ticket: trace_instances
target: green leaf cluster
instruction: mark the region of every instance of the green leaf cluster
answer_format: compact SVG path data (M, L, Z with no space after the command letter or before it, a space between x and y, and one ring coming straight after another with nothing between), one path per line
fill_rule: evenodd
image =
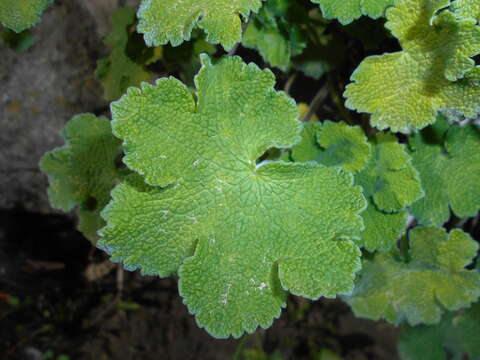
M357 126L350 126L345 123L335 123L327 121L322 124L317 122L305 123L302 134L302 140L292 148L291 153L292 160L301 162L314 160L327 166L336 166L355 174L355 183L361 186L368 203L367 209L362 214L365 227L357 241L359 245L370 251L381 250L389 250L405 231L408 212L406 208L422 197L423 193L419 176L411 162L411 158L407 152L404 145L399 144L395 136L381 133L375 135L368 141L361 128Z

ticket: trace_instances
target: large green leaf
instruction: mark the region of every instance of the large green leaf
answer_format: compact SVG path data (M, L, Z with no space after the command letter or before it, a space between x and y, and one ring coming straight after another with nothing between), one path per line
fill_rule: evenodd
M350 174L318 164L298 164L279 162L257 165L256 161L268 148L287 148L297 141L300 124L295 103L284 94L274 90L274 75L268 70L261 71L255 64L245 65L239 57L225 57L215 66L204 55L203 66L195 80L197 90L194 98L184 85L174 78L160 79L154 86L144 83L141 89L131 88L123 98L112 105L114 133L124 141L125 164L143 176L133 176L113 190L113 200L102 214L108 222L99 244L117 261L122 261L127 269L141 268L143 273L164 276L179 273L179 293L199 324L216 337L241 336L244 331L253 332L257 326L268 327L284 307L286 291L313 299L323 296L330 297L351 291L355 274L359 269L360 251L351 239L361 230L363 225L359 212L365 208L365 200Z
M357 111L371 113L371 124L380 129L389 128L393 131L408 132L413 129L420 129L434 122L438 111L453 110L468 117L474 117L480 110L478 99L480 95L480 87L477 80L479 69L474 69L475 64L472 57L480 53L480 27L471 19L460 19L453 13L447 10L438 11L449 4L449 0L399 0L387 12L387 21L386 26L400 41L403 51L377 56L367 57L354 72L344 94L347 99L346 106Z

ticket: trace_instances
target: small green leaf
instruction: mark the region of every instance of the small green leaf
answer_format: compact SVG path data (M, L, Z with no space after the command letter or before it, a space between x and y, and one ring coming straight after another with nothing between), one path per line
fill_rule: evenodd
M329 121L325 121L317 132L317 139L318 143L324 150L318 157L319 162L327 166L339 166L346 171L355 173L365 168L369 160L371 150L363 131L359 126L350 126L343 122L337 123Z
M378 208L386 212L393 212L405 209L409 205L413 203L424 195L422 189L418 173L411 163L411 159L403 144L399 144L395 136L391 134L378 133L371 140L373 147L372 152L372 156L369 163L365 169L356 176L357 182L363 187L366 194L372 197L373 201Z
M343 122L337 123L326 121L324 123L312 122L304 123L301 141L292 148L292 157L294 161L301 162L314 160L327 166L338 166L344 170L355 173L364 168L366 165L370 156L370 146L361 128L357 126L352 127Z
M438 323L444 310L457 310L468 306L480 297L480 275L477 271L464 269L476 255L479 245L460 229L454 229L448 235L444 229L437 229L433 227L418 227L410 232L410 248L408 261L401 258L396 250L389 253L379 253L371 260L365 260L352 295L346 298L352 308L355 315L376 320L383 318L390 322L397 324L405 320L411 325Z
M306 45L306 35L303 29L308 21L308 13L299 5L290 0L269 0L252 19L249 23L247 27L241 44L246 47L257 49L264 60L272 66L277 67L284 71L288 69L290 65L292 57L301 54Z
M321 128L322 124L316 121L304 122L301 134L301 139L291 150L291 156L294 161L299 162L303 162L317 160L320 155L323 151L320 147L317 140L317 131ZM307 109L308 112L308 106Z
M109 120L105 118L98 118L92 114L82 114L74 117L67 123L64 130L65 146L54 150L45 154L40 161L40 169L48 175L50 185L48 189L49 199L52 206L65 211L69 211L78 206L80 220L79 228L90 241L97 241L97 230L105 224L100 216L100 212L110 199L110 191L122 176L115 164L116 157L121 153L120 141L115 138L112 134Z
M419 172L425 193L425 197L412 205L411 209L420 224L440 226L450 218L450 208L456 216L461 217L474 216L480 208L480 127L473 125L462 127L454 126L448 127L447 121L438 121L439 125L435 127L430 127L415 135L410 138L410 152L413 159L413 164Z
M0 7L0 23L6 27L19 33L31 27L40 21L40 17L43 12L51 0L1 0Z
M291 156L294 161L309 161L314 160L328 166L338 166L347 171L356 172L355 182L362 186L368 203L367 209L362 214L365 227L356 241L358 245L363 247L370 251L381 250L389 250L405 231L408 212L404 209L423 195L418 174L411 164L411 160L404 145L399 144L394 135L379 134L372 138L369 144L360 127L327 121L322 124L315 122L305 123L302 133L302 140L291 149Z
M360 246L371 252L376 251L389 251L396 242L404 233L406 229L408 214L407 210L401 210L389 213L378 209L371 198L367 198L368 205L366 210L362 213L365 229L360 235L360 239L356 240L356 243Z
M112 32L105 37L104 42L111 50L111 54L107 57L98 60L97 64L96 75L101 82L105 90L105 98L110 101L117 100L126 90L129 86L138 86L141 82L151 80L151 74L145 70L144 66L137 63L127 55L127 47L129 40L130 29L135 24L135 11L126 7L121 7L112 15Z
M138 31L144 34L145 43L150 46L156 46L165 44L169 42L174 46L180 45L184 41L189 40L193 28L197 26L206 32L208 41L214 44L220 43L227 51L236 43L241 41L241 22L240 15L246 20L252 11L257 13L262 5L262 0L231 0L227 2L223 0L210 0L206 1L192 0L143 0L137 14L139 20Z
M372 145L372 154L366 167L356 175L356 183L361 185L369 202L367 210L362 216L365 224L365 229L358 244L370 251L379 250L389 250L405 231L407 216L406 208L423 196L423 192L418 173L411 163L411 159L406 150L404 145L398 143L396 137L390 134L377 133L370 141Z
M478 340L478 334L480 334L480 303L477 302L468 309L458 313L450 312L443 316L441 322L437 325L431 326L405 327L402 332L399 342L398 347L401 358L407 360L442 360L447 359L446 347L453 355L457 354L463 358L462 354L467 354L471 360L480 358L480 343Z
M31 32L30 30L26 30L19 33L16 32L7 28L0 30L0 37L7 46L12 49L18 52L24 52L28 50L34 43Z
M195 99L185 86L174 78L159 79L155 85L144 83L141 89L131 88L112 108L114 133L124 141L125 164L142 175L132 176L112 191L113 200L102 213L107 222L99 245L109 253L114 261L122 261L127 269L141 268L143 273L164 276L179 273L179 293L199 324L216 337L241 336L244 331L253 332L258 326L269 327L285 305L286 291L313 299L323 296L332 297L339 293L350 293L359 264L360 251L351 239L363 228L360 213L366 205L360 188L353 186L352 175L315 163L301 164L271 162L256 165L256 161L269 147L286 148L298 141L299 124L296 104L283 93L274 90L275 78L269 70L261 71L255 64L245 65L239 57L224 57L215 65L204 55L203 66L195 80L196 90Z
M385 10L395 2L392 0L312 0L312 2L319 4L321 8L323 15L328 19L336 18L341 24L345 25L350 23L354 20L364 15L368 16L374 19L376 19L384 15Z
M371 124L380 129L389 128L393 131L408 132L413 129L420 129L434 122L439 111L455 111L467 117L474 117L480 110L477 99L480 95L480 87L477 80L477 71L472 57L480 52L480 27L471 19L460 19L448 10L437 12L449 4L449 0L398 0L393 7L388 10L386 27L399 39L404 51L367 57L354 72L344 94L347 99L346 106L353 110L371 113Z

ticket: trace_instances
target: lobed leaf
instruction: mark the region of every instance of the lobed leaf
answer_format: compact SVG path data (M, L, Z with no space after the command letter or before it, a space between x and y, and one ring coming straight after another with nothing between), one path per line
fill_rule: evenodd
M473 216L480 210L480 154L478 150L480 145L480 128L474 124L463 127L454 126L448 127L446 121L438 121L435 127L430 127L410 138L410 151L414 166L419 172L425 193L425 197L412 205L411 209L420 224L431 224L440 226L450 218L450 208L456 216L461 217Z
M219 43L227 50L241 40L241 16L246 20L252 11L257 13L262 5L262 0L232 0L228 1L214 0L203 1L199 0L143 0L137 14L139 20L138 31L144 34L145 43L150 46L156 46L165 44L169 42L174 46L180 45L183 41L190 40L192 29L197 26L206 32L208 41L215 44Z
M480 27L471 19L460 19L448 10L437 12L450 4L448 0L399 0L387 12L387 22L385 26L400 40L403 51L377 56L367 57L354 72L344 94L347 99L346 106L353 110L371 113L371 124L378 128L407 133L413 129L420 129L434 122L438 111L456 111L467 117L474 117L480 110L478 99L480 93L475 66L472 57L480 53Z
M339 166L346 171L356 173L364 169L368 162L371 154L371 147L366 138L362 130L359 126L349 126L345 123L336 123L329 121L325 121L317 132L317 139L318 143L324 150L318 157L319 162L327 166Z
M328 166L338 166L347 171L355 172L355 183L362 186L368 205L366 211L362 213L365 227L360 235L360 239L356 239L357 244L370 251L381 250L389 250L405 231L408 213L405 208L420 198L423 194L418 174L412 165L410 157L406 151L405 146L398 143L394 135L378 134L368 142L360 127L327 121L322 124L314 122L305 124L302 134L302 140L291 149L291 156L294 161L309 161L314 160Z
M370 156L370 146L361 128L357 126L350 126L345 123L336 123L329 121L322 123L314 121L305 123L303 128L301 141L292 148L292 157L294 161L302 162L314 160L327 166L338 166L344 170L354 173L365 168Z
M360 235L360 239L356 240L356 243L360 246L371 252L378 251L389 251L395 244L398 239L405 233L407 225L408 213L406 210L401 210L389 213L378 209L371 198L367 198L368 203L367 208L362 214L362 218L364 222L365 229Z
M102 214L108 222L99 245L109 253L114 261L122 261L127 269L141 268L143 273L164 276L179 273L179 293L199 324L216 337L241 336L244 331L253 332L257 326L268 327L284 307L286 291L313 299L323 296L330 297L351 291L354 275L359 269L360 251L351 239L363 228L360 213L366 205L360 188L354 186L351 175L319 164L299 164L276 162L257 165L255 161L271 147L288 148L298 140L299 121L295 103L283 93L274 90L274 75L268 70L261 71L255 64L246 65L237 57L225 57L214 66L204 55L202 68L195 79L196 89L195 99L183 84L172 78L158 80L155 85L143 84L141 89L131 88L112 108L114 133L124 141L125 163L139 173L114 189L111 202Z
M355 286L353 294L346 298L356 316L366 317L375 320L383 318L390 322L397 324L405 320L412 326L423 323L428 324L434 324L438 323L444 310L457 310L468 306L480 297L480 275L477 271L464 269L475 257L479 245L460 229L453 229L449 234L443 229L437 229L433 227L418 227L410 231L410 241L409 260L405 260L395 251L388 253L379 253L371 260L365 260Z
M366 167L356 175L356 183L362 186L369 203L366 212L362 214L366 228L361 235L361 245L370 251L377 250L389 250L405 231L407 216L406 208L424 195L418 173L411 163L411 159L406 150L404 145L400 144L394 135L379 133L370 139L372 147L372 154Z
M79 230L90 240L95 242L97 238L97 230L105 225L100 216L100 212L110 199L110 192L116 183L123 177L122 171L117 169L115 162L116 158L121 152L120 142L112 134L109 120L102 117L98 118L92 114L81 114L72 118L65 127L63 135L66 142L65 146L46 153L40 161L40 169L48 175L50 185L48 189L49 199L52 207L68 211L78 206L79 214Z
M424 196L418 173L411 163L411 158L407 152L404 145L399 143L396 137L391 134L378 133L371 139L372 147L372 156L366 167L357 176L357 181L363 188L367 196L371 196L373 201L377 208L386 212L392 212L402 210L419 199Z
M41 15L51 0L2 0L0 4L0 23L4 26L19 33L35 25L40 19Z

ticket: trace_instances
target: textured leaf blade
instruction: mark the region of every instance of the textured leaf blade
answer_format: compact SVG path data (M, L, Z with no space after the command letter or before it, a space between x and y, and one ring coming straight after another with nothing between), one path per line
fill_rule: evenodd
M346 106L351 109L371 114L371 124L378 128L407 133L412 130L420 129L434 122L439 111L455 111L467 117L474 117L480 110L477 98L480 94L480 87L476 78L473 57L480 52L480 29L472 19L460 19L448 10L437 14L438 10L449 5L449 0L399 0L387 12L387 21L386 25L399 40L403 48L400 52L367 57L354 72L344 94L347 99Z
M368 162L371 150L366 138L361 128L357 126L350 126L345 123L336 123L329 121L322 123L315 121L304 123L300 142L292 148L292 157L295 161L300 162L315 160L327 166L338 166L347 171L354 173L363 169Z
M217 337L238 336L259 326L268 326L284 304L285 290L311 298L350 292L359 263L360 250L351 240L363 227L360 213L366 204L359 188L354 186L351 175L316 164L297 164L278 162L257 166L255 160L271 147L286 148L298 140L297 108L293 101L273 88L274 78L270 70L262 71L252 64L246 65L238 57L225 57L215 66L204 56L203 66L196 78L196 101L185 87L176 79L160 79L155 85L143 84L141 89L130 89L122 99L112 105L114 131L124 141L125 161L130 168L142 174L150 186L133 177L113 191L113 200L103 213L107 221L100 244L117 261L123 261L128 269L141 268L145 273L165 276L178 271L180 278L179 290L191 312L197 315L198 324ZM305 261L313 265L307 269L298 265ZM324 277L331 273L335 282Z
M402 210L419 199L424 196L418 173L411 163L411 158L407 152L404 145L399 143L395 135L379 133L372 138L373 147L372 152L372 156L369 163L365 169L357 175L357 182L363 187L366 194L372 197L373 201L378 208L386 212L393 212Z
M402 210L389 213L379 210L369 197L367 209L362 213L365 229L360 235L360 239L356 240L357 244L363 247L370 252L377 251L389 251L395 244L398 239L403 235L406 230L408 214L407 210Z
M367 164L371 154L371 147L366 138L362 130L359 126L349 126L345 123L334 123L326 120L316 134L318 144L325 150L319 156L319 162L327 166L339 166L343 169L349 172L356 173L364 169Z
M451 11L439 11L450 5L450 0L402 0L387 12L387 22L385 26L392 31L392 34L398 38L403 49L413 57L424 57L428 55L434 59L429 66L438 67L440 73L444 73L448 80L453 81L463 77L465 73L474 68L475 62L470 58L480 53L480 29L472 19L460 19Z

